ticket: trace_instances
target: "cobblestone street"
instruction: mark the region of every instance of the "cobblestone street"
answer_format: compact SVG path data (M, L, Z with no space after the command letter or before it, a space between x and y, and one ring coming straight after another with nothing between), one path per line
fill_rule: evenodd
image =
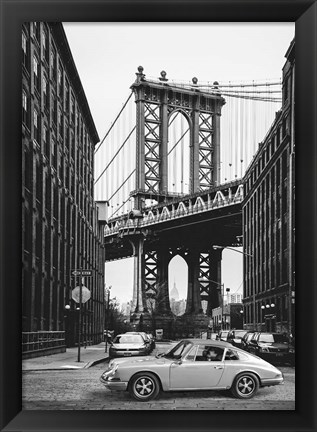
M128 392L110 392L98 381L102 372L106 367L106 363L101 363L91 368L78 370L44 371L23 371L23 410L30 410L295 410L295 369L290 367L279 367L285 378L284 385L260 389L257 395L249 401L235 399L227 392L206 391L196 392L180 392L160 393L158 399L147 403L139 402L132 400Z

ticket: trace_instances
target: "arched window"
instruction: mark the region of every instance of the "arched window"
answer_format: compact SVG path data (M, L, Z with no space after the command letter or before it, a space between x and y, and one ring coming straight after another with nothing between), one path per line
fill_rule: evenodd
M176 111L169 117L168 142L168 191L174 193L182 193L186 194L189 193L189 177L190 155L190 151L189 147L190 143L190 128L186 116L180 111Z

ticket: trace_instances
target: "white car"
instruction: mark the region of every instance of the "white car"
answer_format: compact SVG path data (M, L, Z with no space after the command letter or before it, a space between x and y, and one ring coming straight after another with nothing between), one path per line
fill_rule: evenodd
M160 391L218 390L230 390L235 397L245 399L253 397L260 387L282 384L284 380L282 372L272 365L260 358L235 347L228 343L219 341L196 339L185 339L176 344L171 350L164 354L153 356L114 359L110 361L108 368L99 379L109 390L128 390L132 397L140 401L146 401L156 398Z

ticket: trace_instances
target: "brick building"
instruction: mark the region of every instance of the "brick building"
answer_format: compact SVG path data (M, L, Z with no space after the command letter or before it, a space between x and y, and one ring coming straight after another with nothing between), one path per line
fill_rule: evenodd
M243 232L244 252L250 255L244 255L244 328L252 330L294 332L295 275L294 264L294 237L295 233L294 218L295 194L294 171L294 152L295 148L294 121L295 49L295 43L293 40L285 56L287 60L283 68L282 109L277 113L274 121L245 175L245 199L243 205Z
M84 283L91 292L91 298L83 307L83 337L89 344L102 341L104 313L104 255L102 226L98 220L98 210L94 201L93 191L94 147L99 139L72 55L61 23L32 22L23 24L22 31L22 131L23 173L22 196L23 202L22 217L23 231L22 248L23 258L22 317L23 332L66 331L67 345L74 345L77 340L77 321L78 312L71 297L72 289L80 282L72 274L73 269L83 268L93 270L93 277L84 279ZM33 339L28 338L29 348L38 349L31 340L36 340L33 334ZM70 305L70 310L65 309L65 305Z

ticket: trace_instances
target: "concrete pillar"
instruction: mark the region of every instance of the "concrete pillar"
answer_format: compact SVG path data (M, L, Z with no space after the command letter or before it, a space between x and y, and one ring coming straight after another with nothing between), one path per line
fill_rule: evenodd
M131 312L144 312L143 296L144 274L144 265L143 248L144 240L141 236L129 241L132 245L133 249L133 261L134 259L133 268L133 287L132 308Z
M198 250L191 250L187 256L188 272L188 293L187 298L186 313L202 313L201 301L200 296L200 284L198 280L199 276L199 268L200 270L199 260L200 254Z
M209 260L210 264L209 277L211 281L215 281L209 283L209 294L208 307L208 311L211 315L211 310L218 307L222 304L221 293L221 267L222 253L222 249L211 249L209 252Z
M171 313L169 298L168 275L169 256L168 252L168 248L162 247L157 250L157 284L158 290L156 313Z

